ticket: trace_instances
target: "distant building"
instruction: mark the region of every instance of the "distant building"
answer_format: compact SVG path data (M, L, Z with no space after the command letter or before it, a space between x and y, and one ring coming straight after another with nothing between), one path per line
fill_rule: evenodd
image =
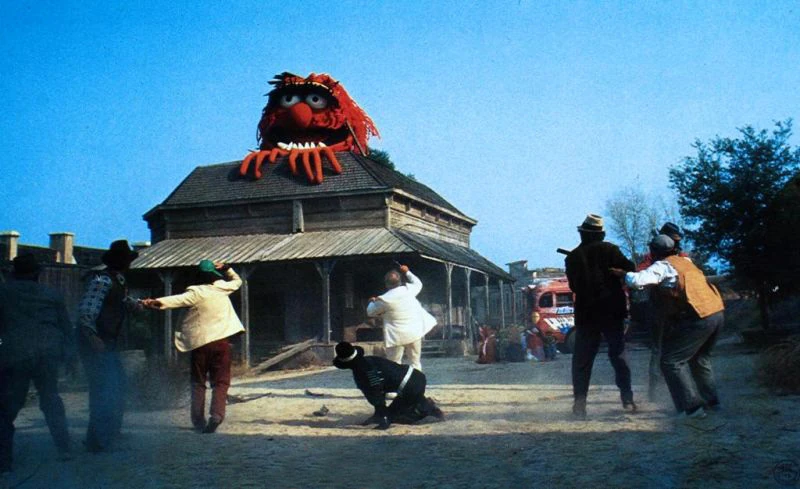
M20 234L16 231L0 231L0 278L4 281L10 279L13 259L21 254L32 253L42 268L40 282L59 290L64 296L71 317L75 318L75 310L83 292L83 277L90 269L102 265L101 257L105 250L83 246L74 245L74 234L69 232L60 232L50 233L49 247L20 243Z
M437 317L440 325L430 336L445 337L451 334L448 326L472 324L472 287L512 282L511 275L470 248L470 234L477 221L467 216L427 186L368 158L348 152L336 153L344 172L328 176L316 186L290 174L285 156L274 165L264 165L264 176L256 181L238 176L239 162L197 167L166 199L143 216L151 229L151 244L131 266L138 275L137 284L152 289L153 295L179 293L191 282L194 267L203 259L221 260L233 265L244 281L241 291L233 297L247 330L241 345L244 361L257 358L276 344L295 342L316 337L326 343L342 340L345 330L367 322L365 310L370 297L384 292L383 274L398 263L408 264L425 284L419 300ZM164 313L163 351L171 356L172 314Z

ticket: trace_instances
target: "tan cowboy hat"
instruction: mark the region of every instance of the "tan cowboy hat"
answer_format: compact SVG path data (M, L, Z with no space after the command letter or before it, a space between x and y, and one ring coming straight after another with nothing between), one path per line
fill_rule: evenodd
M602 217L598 215L594 214L588 214L585 219L583 223L577 227L578 231L589 232L593 232L597 233L604 232L604 222Z

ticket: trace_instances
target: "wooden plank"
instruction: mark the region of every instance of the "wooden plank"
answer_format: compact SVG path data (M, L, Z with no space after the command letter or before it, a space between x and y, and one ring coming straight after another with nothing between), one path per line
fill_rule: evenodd
M289 349L254 366L252 370L256 373L261 373L276 365L281 362L290 358L309 349L317 340L314 338L292 345Z
M463 246L469 246L469 234L453 229L442 226L432 222L418 219L411 219L407 216L400 217L397 213L392 213L392 227L421 234L445 241L454 243Z
M255 218L236 220L226 220L218 221L208 220L204 221L200 220L194 223L170 224L168 231L170 238L175 239L183 238L204 237L250 234L286 234L290 233L292 223L290 214L277 219Z
M327 199L315 198L317 199L306 199L304 202L307 207L307 211L311 213L318 213L323 212L332 213L340 211L367 210L373 210L382 209L385 205L382 195L369 195L365 196L355 196L339 197Z

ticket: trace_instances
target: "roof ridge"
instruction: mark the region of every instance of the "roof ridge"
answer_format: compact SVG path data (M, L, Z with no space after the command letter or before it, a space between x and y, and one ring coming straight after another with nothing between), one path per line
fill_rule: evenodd
M166 202L170 200L178 191L190 178L193 175L200 170L202 166L198 165L184 177L179 184L175 186L171 192L158 204L154 207L145 213L145 217L152 212L162 205Z
M399 177L402 181L401 185L390 185L382 179L380 179L387 187L400 190L413 195L417 198L425 201L433 205L446 208L449 206L448 211L469 219L475 220L463 212L439 192L426 184L408 176L400 171L382 164L368 156L357 155L353 152L354 157L368 160L377 166L386 171L393 173L395 177ZM404 188L403 184L413 187L418 186L433 194L440 199L444 205L435 202L419 194L408 188ZM362 165L371 175L377 173L371 168L369 168L360 162Z
M366 165L364 160L368 160L373 163L380 164L368 156L357 154L352 151L350 152L353 157L362 167L362 168L380 184L387 188L395 188L391 186L372 169L367 163ZM390 168L386 167L386 168L391 170Z

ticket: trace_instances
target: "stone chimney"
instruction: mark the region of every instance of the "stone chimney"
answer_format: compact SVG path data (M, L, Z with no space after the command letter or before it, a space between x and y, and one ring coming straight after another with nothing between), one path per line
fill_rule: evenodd
M18 251L18 244L20 233L16 231L11 230L9 231L0 231L0 260L5 260L9 261L14 259L17 255Z
M67 232L58 232L56 233L50 233L50 242L49 247L57 252L56 259L56 263L73 264L75 263L73 254L74 240L74 234Z

